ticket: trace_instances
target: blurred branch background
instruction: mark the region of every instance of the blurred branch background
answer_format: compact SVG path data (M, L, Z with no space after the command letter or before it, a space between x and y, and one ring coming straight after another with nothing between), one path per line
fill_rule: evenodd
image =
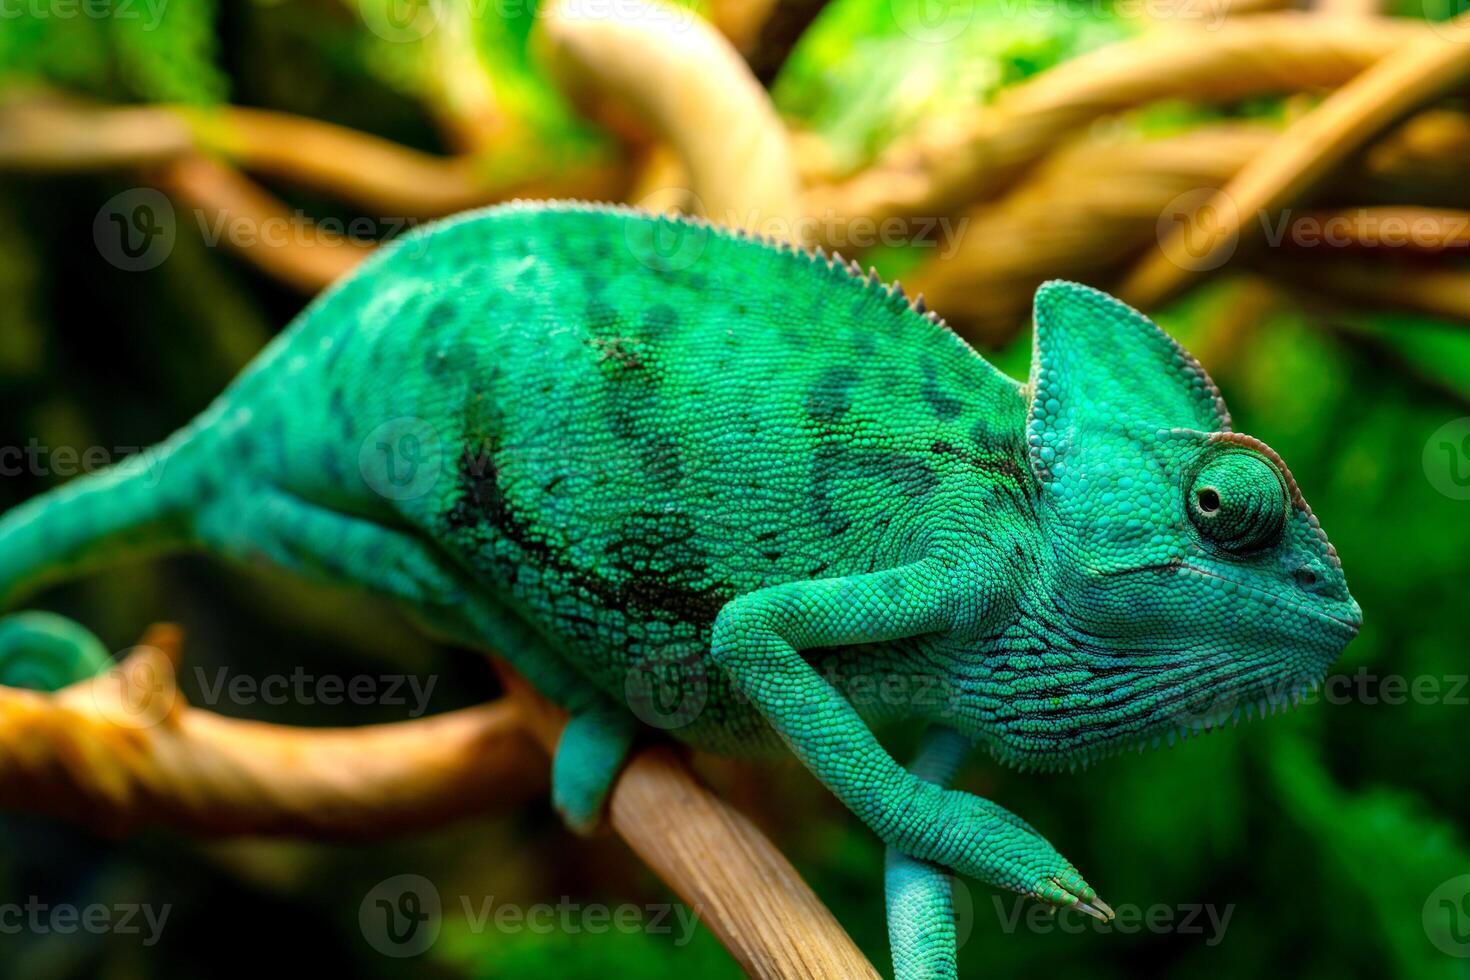
M960 883L964 975L1296 972L1308 976L1465 977L1470 930L1470 775L1459 756L1470 715L1464 605L1470 550L1470 129L1463 82L1470 46L1455 0L1331 0L1309 10L1222 0L711 0L675 8L617 0L95 0L30 0L0 7L0 448L0 506L159 439L204 406L305 301L382 241L440 214L518 197L586 197L683 210L841 252L906 283L1002 367L1025 376L1029 295L1041 280L1062 275L1116 290L1151 264L1171 281L1148 310L1200 357L1222 387L1238 423L1283 453L1344 558L1367 623L1318 702L1278 718L1067 776L1018 775L979 762L966 781L1030 817L1116 904L1174 909L1172 928L1074 932L1016 917L1015 899ZM0 907L134 905L171 909L158 943L117 929L0 933L0 974L31 978L253 975L280 968L368 976L735 976L738 968L706 931L511 929L476 917L484 901L645 907L671 898L632 855L604 840L573 840L536 798L519 810L388 843L193 842L157 833L121 842L21 816L4 817ZM54 590L46 600L122 647L157 618L184 622L192 654L178 680L189 701L237 717L316 726L391 722L483 703L499 690L484 658L435 647L372 602L183 558ZM777 842L874 963L886 964L878 845L794 765L764 771L701 759L703 773ZM438 940L413 960L384 956L358 914L382 881L409 872L431 881L444 906ZM1332 96L1395 56L1411 66L1437 57L1439 87L1382 86L1356 142L1334 155L1309 135ZM1207 904L1231 914L1222 935L1182 928L1182 908ZM375 697L330 698L321 681L366 679ZM1238 177L1275 172L1273 194L1239 193ZM286 698L267 695L270 678L302 678Z

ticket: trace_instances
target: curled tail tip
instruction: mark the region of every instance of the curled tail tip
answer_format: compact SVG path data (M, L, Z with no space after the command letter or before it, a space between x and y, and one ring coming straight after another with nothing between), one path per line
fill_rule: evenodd
M97 637L83 626L63 616L45 612L22 612L0 617L0 685L46 691L57 690L96 675L112 664L107 649Z

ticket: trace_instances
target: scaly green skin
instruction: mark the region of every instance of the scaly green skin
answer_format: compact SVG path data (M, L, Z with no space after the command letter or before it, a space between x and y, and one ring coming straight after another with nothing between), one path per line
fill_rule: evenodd
M1092 889L1040 834L996 804L904 770L883 750L868 724L883 717L922 720L957 732L1011 764L1047 767L1075 764L1182 729L1210 728L1261 697L1284 698L1325 671L1360 622L1336 557L1279 458L1255 440L1232 433L1219 395L1196 363L1150 322L1100 292L1052 283L1037 293L1036 355L1029 386L1010 381L900 292L835 261L689 222L585 205L515 206L459 217L402 240L320 298L197 420L160 447L163 478L153 487L140 460L28 502L0 520L0 602L105 561L187 546L363 587L396 599L438 633L498 652L573 714L552 772L556 802L575 826L592 824L640 719L708 751L751 754L784 745L896 851L893 876L915 875L921 900L894 907L921 920L949 900L927 875L949 868L1054 904L1109 914ZM907 948L896 925L898 972L918 976L930 952Z

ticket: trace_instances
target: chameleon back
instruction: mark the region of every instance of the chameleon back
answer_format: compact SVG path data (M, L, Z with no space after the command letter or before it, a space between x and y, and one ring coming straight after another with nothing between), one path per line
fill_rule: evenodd
M275 432L293 451L269 455L303 494L338 488L325 502L412 525L438 541L607 689L621 690L630 666L652 659L690 663L705 658L715 614L733 596L782 582L860 573L911 558L929 518L961 488L994 496L995 507L1024 507L1023 389L984 361L933 316L849 264L702 225L615 208L572 206L495 208L406 239L313 306L230 397L255 407L249 433ZM311 398L281 397L282 369L292 366Z

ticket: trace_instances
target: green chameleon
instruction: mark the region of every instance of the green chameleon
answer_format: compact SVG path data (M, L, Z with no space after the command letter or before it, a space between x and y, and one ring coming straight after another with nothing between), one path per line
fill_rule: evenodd
M553 762L553 800L572 827L590 828L637 731L653 725L705 751L748 755L785 747L887 844L891 940L900 977L954 974L947 870L1106 919L1112 911L1042 835L994 802L944 786L973 743L1009 764L1054 769L1224 723L1247 705L1283 700L1320 677L1360 626L1338 559L1280 457L1256 439L1233 432L1219 393L1197 363L1149 320L1099 291L1054 281L1037 292L1032 378L1022 386L992 367L916 300L841 261L696 222L607 206L514 204L452 219L398 240L315 301L204 414L153 451L29 501L0 519L0 603L111 561L189 547L367 589L395 600L437 635L498 653L572 715ZM933 726L912 770L897 764L868 726L894 718ZM0 656L16 656L52 627L14 622L0 633Z

